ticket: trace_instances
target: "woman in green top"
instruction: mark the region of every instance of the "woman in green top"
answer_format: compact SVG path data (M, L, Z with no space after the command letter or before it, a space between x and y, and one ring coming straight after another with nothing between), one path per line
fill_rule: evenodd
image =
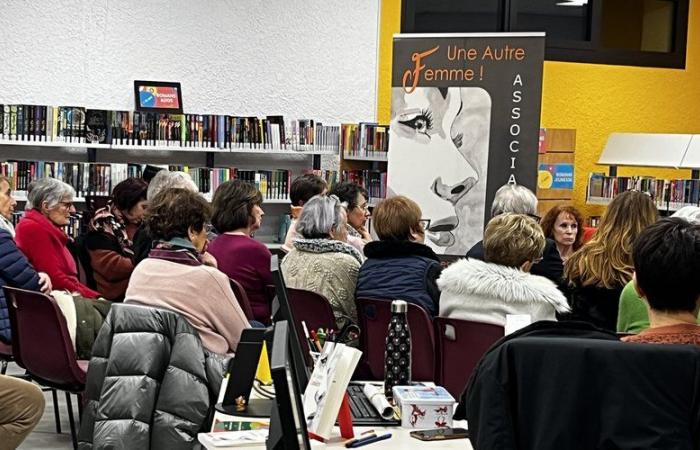
M643 300L639 296L634 288L632 280L624 288L620 296L619 309L617 323L617 332L636 334L649 328L650 324L646 306ZM680 209L671 216L685 219L694 224L700 224L700 207L694 206L687 206ZM697 322L700 324L700 315Z

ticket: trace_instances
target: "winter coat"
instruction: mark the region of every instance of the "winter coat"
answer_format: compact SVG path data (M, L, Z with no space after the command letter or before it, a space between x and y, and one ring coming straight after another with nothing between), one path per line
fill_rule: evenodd
M287 287L312 291L325 296L329 301L337 321L344 322L343 316L348 317L353 323L357 323L357 314L355 300L355 292L358 274L361 263L362 257L355 248L343 242L329 239L298 239L294 243L294 249L282 260L281 269Z
M542 321L520 330L499 341L483 356L471 378L455 414L456 419L466 418L469 424L470 438L474 450L553 450L572 449L667 450L698 450L700 446L700 350L692 345L658 345L621 343L615 335L581 322L552 322Z
M132 450L162 450L191 449L197 441L197 433L201 431L216 400L222 379L225 361L205 354L197 333L184 318L175 312L142 306L117 303L113 305L94 345L87 375L85 396L87 401L81 422L79 441L79 449L106 448L120 448Z
M541 261L533 265L531 271L532 274L545 277L557 284L561 283L563 276L563 262L557 248L554 240L547 238ZM468 251L466 257L473 258L485 261L483 241L480 241Z
M4 286L16 287L22 289L39 291L39 278L37 273L22 253L17 247L10 233L4 229L0 229L0 340L11 345L11 325L10 327L8 308L3 289Z
M76 262L66 246L70 238L39 211L32 209L27 211L17 226L15 239L18 247L37 270L48 274L54 290L66 290L79 293L86 298L98 298L100 294L84 285L78 280Z
M436 283L442 269L438 257L430 247L416 242L404 241L374 241L366 244L364 252L367 259L361 267L359 273L356 294L356 298L370 298L391 300L399 299L422 306L431 316L437 316L440 293Z
M444 317L492 324L504 326L506 322L506 316L510 314L529 314L533 322L540 320L555 320L555 313L569 311L565 297L553 282L543 277L524 272L516 268L508 267L468 258L457 262L445 269L438 280L438 286L442 292L440 300L440 316Z

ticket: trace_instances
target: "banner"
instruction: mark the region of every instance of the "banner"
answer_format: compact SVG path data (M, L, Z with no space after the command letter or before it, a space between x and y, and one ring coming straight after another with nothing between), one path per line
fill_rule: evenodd
M497 189L507 183L521 184L536 192L542 74L544 55L544 33L490 33L486 34L417 34L395 35L393 46L392 87L392 106L388 161L388 195L406 195L420 204L424 218L430 221L425 242L438 253L464 255L470 247L482 239L484 225L490 218L490 206Z

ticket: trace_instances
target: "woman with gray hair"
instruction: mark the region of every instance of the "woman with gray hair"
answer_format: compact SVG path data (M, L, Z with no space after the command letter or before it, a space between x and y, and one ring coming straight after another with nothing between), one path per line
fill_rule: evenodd
M342 327L348 320L357 324L357 315L355 303L355 290L359 271L363 258L355 248L346 243L347 233L347 214L338 198L334 196L315 196L306 203L296 224L296 230L299 237L294 242L294 247L282 261L281 268L287 287L312 291L324 296L330 301L338 326Z
M76 212L72 201L76 191L69 185L59 180L52 178L43 178L34 182L31 190L28 195L28 200L31 207L25 214L17 226L15 238L17 245L37 271L47 273L54 289L76 292L87 298L96 298L101 295L78 281L76 262L66 246L69 239L63 228L69 224L71 214Z

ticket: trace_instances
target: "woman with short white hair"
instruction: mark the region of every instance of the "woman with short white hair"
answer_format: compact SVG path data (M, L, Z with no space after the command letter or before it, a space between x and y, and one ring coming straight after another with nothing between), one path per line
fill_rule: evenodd
M347 214L338 198L334 196L315 196L306 203L296 224L296 230L299 237L294 242L294 247L284 259L281 265L283 276L288 287L312 291L323 295L329 300L339 325L348 320L357 323L357 315L355 303L355 291L358 274L363 258L357 250L346 242L347 234Z
M98 298L100 294L81 283L78 279L76 262L67 247L69 239L63 228L69 225L71 216L75 211L73 203L75 191L70 185L54 178L43 178L34 182L28 196L31 207L17 225L15 238L17 245L37 271L47 273L54 289L76 292L87 298Z

